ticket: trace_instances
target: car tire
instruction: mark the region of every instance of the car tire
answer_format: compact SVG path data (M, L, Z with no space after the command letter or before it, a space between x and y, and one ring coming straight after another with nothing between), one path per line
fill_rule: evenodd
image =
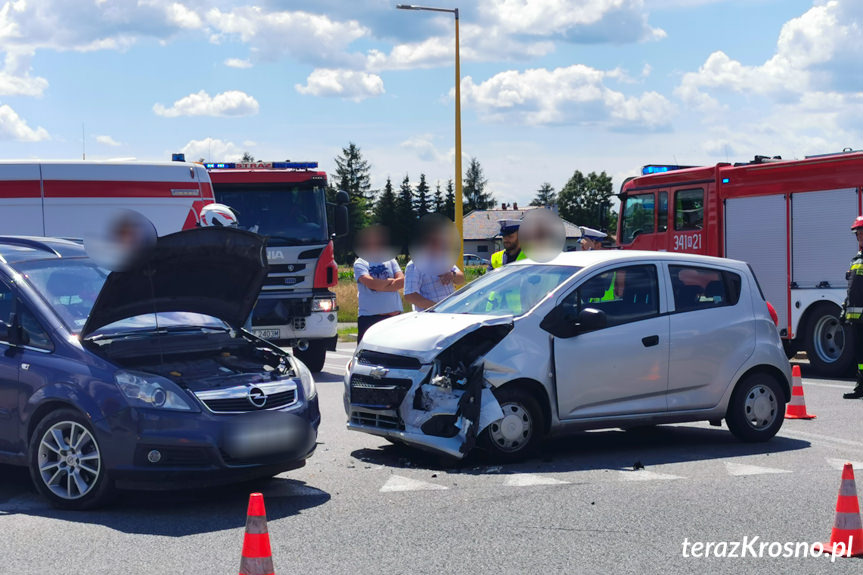
M104 463L102 453L95 435L86 418L74 409L59 409L48 414L37 424L30 441L28 463L31 477L37 490L56 508L75 510L93 509L107 503L113 494L113 485Z
M490 424L480 435L480 446L490 453L496 459L504 461L517 461L532 455L541 441L545 431L545 419L544 414L537 400L526 391L518 388L497 388L494 393L504 413L504 418Z
M308 367L309 371L313 373L317 373L321 372L324 366L326 357L326 349L322 342L309 342L309 346L305 351L301 351L297 348L293 348L293 354Z
M763 442L772 438L778 431L784 421L785 405L785 395L776 379L769 375L760 373L750 375L739 381L732 396L726 415L726 422L732 434L739 439L746 442Z
M834 304L825 302L814 305L807 314L807 318L805 331L807 356L813 369L823 375L830 377L843 377L851 373L854 363L854 347L855 343L853 331L843 324L839 318L840 314L840 308Z

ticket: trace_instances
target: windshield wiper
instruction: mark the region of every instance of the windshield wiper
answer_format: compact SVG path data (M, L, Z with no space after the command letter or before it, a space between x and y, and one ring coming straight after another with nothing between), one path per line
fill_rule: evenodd
M282 245L294 246L301 245L304 243L301 239L293 237L282 236L274 235L267 236L268 240L276 240L280 242L284 242Z

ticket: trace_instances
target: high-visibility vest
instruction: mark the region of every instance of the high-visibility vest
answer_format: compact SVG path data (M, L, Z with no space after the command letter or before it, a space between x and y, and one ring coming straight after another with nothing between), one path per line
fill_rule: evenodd
M613 301L616 297L615 291L616 289L616 272L614 272L608 289L606 290L601 298L590 298L589 301L591 303L597 303L602 302Z
M858 322L863 321L863 251L860 251L852 260L849 272L849 279L845 313L845 319L852 322ZM859 341L856 345L862 345Z
M491 257L491 264L492 268L499 268L504 265L503 258L504 258L505 250L500 250L500 251L493 253ZM516 258L516 261L522 260L527 258L526 254L521 250Z

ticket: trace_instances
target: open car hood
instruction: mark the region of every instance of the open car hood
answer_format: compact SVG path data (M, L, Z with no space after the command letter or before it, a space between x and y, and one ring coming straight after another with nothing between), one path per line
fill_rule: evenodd
M387 353L402 353L418 359L423 363L430 363L438 354L460 338L484 326L504 325L513 324L513 317L508 315L502 316L459 314L448 314L436 312L414 312L400 315L374 325L366 332L360 345L362 349Z
M124 319L159 312L188 312L204 314L223 320L234 328L241 328L249 316L266 277L267 269L264 239L256 234L229 228L196 228L158 238L156 245L146 258L129 270L112 272L108 276L95 302L81 333L82 338L105 326Z

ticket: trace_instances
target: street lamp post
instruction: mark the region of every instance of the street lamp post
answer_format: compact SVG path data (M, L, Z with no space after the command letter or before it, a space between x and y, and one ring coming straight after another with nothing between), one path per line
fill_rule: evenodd
M452 9L399 4L396 9L450 13L454 15L455 23L455 209L454 218L459 236L459 256L457 264L462 269L464 259L463 204L462 156L461 151L461 109L460 86L460 59L459 36L459 11L457 7Z

